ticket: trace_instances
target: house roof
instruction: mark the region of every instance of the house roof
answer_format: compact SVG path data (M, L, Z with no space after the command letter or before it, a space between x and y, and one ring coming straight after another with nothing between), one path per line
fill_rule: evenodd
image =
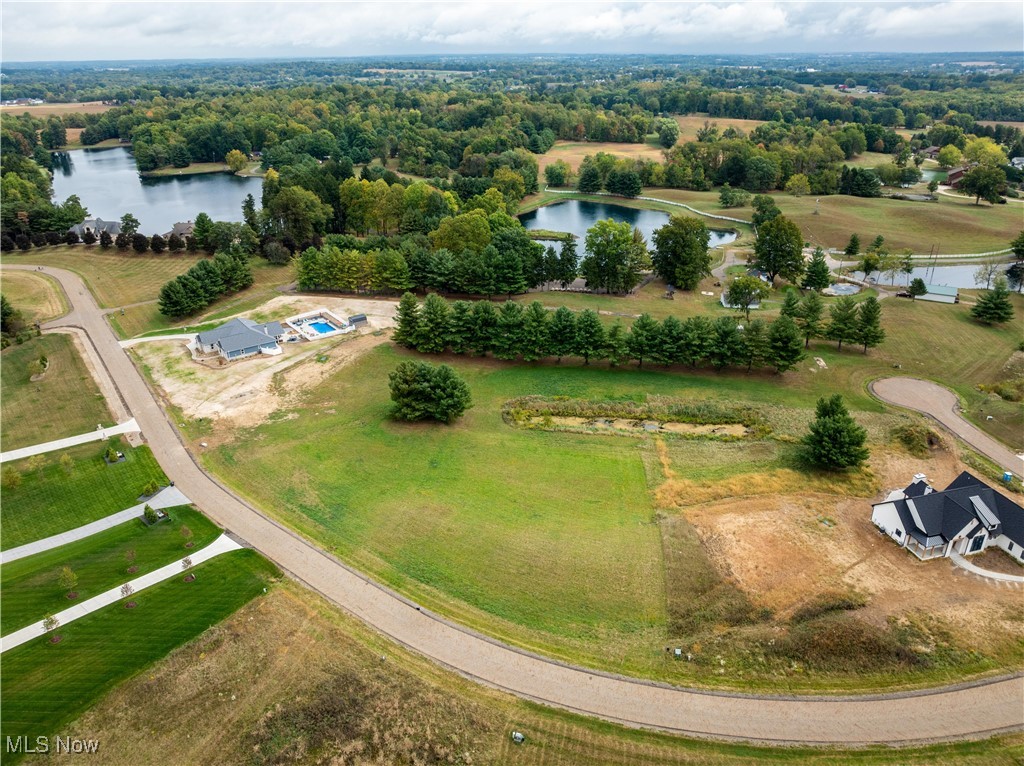
M108 232L111 236L115 236L121 232L121 227L119 222L115 221L105 221L101 218L89 219L87 218L79 224L75 224L69 228L69 231L73 231L81 236L87 229L92 231L93 233L98 234L104 231Z
M964 472L943 491L917 495L892 501L907 533L927 547L945 544L972 525L966 536L971 538L986 528L992 537L1002 534L1024 548L1024 508L982 482L971 474Z
M192 235L194 230L194 224L191 220L187 222L177 222L173 225L172 229L163 235L166 240L175 234L182 238Z
M958 296L958 288L944 285L934 285L928 284L926 287L928 293L935 295L951 296L954 297Z
M284 329L279 322L270 322L262 325L245 318L236 318L216 328L198 334L197 339L200 344L207 345L218 345L226 353L265 345L269 343L276 342L276 338L284 333Z

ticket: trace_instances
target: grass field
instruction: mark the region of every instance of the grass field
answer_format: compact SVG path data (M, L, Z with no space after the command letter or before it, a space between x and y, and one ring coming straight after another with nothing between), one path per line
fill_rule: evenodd
M192 163L186 167L182 168L172 167L168 166L151 171L144 171L139 174L144 177L164 177L186 175L196 175L214 173L228 173L232 172L225 162L208 162L206 163Z
M817 766L889 766L896 762L909 766L1013 766L1024 754L1024 735L1016 734L983 741L898 749L870 747L850 751L791 747L775 748L697 740L631 729L529 703L465 679L387 641L351 617L288 580L106 696L64 731L75 737L101 739L105 763L116 766L164 762L169 752L181 763L204 763L212 751L224 765L289 762L294 751L317 754L325 762L358 752L364 763L513 763L528 766L632 766L636 764L730 766L778 763ZM82 757L62 754L45 761L72 764ZM526 743L516 746L509 738L513 730L525 732Z
M136 504L144 486L151 480L167 481L148 447L129 448L115 439L114 443L125 455L125 461L107 466L102 457L105 445L100 442L75 447L65 451L74 460L71 469L66 472L59 462L60 452L40 456L42 464L39 468L32 468L31 458L6 464L20 472L22 479L19 487L4 489L0 517L0 526L3 530L2 547L8 549L71 529L125 509Z
M6 634L103 592L189 554L189 550L199 550L217 537L220 530L200 513L186 506L167 510L168 519L149 528L138 519L59 548L7 563L0 574L0 606L0 632ZM69 566L79 579L74 591L79 595L75 601L69 601L56 581L62 566ZM186 539L180 534L183 524L193 532L191 549L185 547ZM128 550L135 550L136 557L130 565L125 556ZM127 573L128 566L138 567L135 572Z
M251 550L229 552L195 568L196 580L187 584L177 577L132 596L138 606L130 611L117 603L57 629L63 640L53 645L44 635L5 654L0 672L3 715L1 736L29 736L34 743L36 736L57 734L107 692L237 610L261 592L276 573L272 565ZM8 754L4 762L18 760Z
M3 372L0 378L0 395L4 404L0 410L0 426L3 450L9 450L83 433L94 429L97 424L113 425L113 420L104 399L70 336L59 334L48 334L5 349L0 356ZM32 383L28 364L43 355L47 357L49 365L43 379Z
M100 101L92 101L90 102L50 103L23 106L13 105L0 107L0 113L9 113L19 115L27 113L35 117L45 117L53 115L62 115L71 113L94 114L103 113L114 107L104 104Z
M765 121L722 117L711 117L704 113L691 114L675 116L675 120L680 126L680 135L677 143L684 143L696 140L698 130L704 127L706 122L719 128L719 135L730 126L747 134Z
M9 270L5 270L0 277L0 289L14 307L20 311L24 320L28 323L43 322L56 318L67 312L67 306L62 290L53 279L42 274Z
M537 156L541 183L543 183L543 171L548 165L560 160L567 162L576 172L585 156L602 152L624 158L652 160L659 162L663 161L663 150L660 146L650 143L590 142L557 141L548 152Z

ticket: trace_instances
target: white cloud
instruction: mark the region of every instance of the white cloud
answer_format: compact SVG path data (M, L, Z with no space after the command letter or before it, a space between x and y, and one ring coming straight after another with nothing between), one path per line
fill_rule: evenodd
M1 4L3 60L53 60L273 56L517 52L743 53L804 51L847 52L878 50L1019 50L1024 7L1018 0L953 0L936 4L909 0L886 2L802 2L729 0L568 2L335 2L253 3L212 0L208 2L25 2L6 0Z

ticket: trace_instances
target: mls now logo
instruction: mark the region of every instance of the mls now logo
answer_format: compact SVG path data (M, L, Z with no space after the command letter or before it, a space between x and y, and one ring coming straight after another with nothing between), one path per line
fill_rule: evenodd
M73 739L69 737L57 737L51 738L44 736L35 737L33 741L28 736L8 737L5 742L5 752L10 753L39 754L51 753L88 754L97 753L100 741L91 739Z

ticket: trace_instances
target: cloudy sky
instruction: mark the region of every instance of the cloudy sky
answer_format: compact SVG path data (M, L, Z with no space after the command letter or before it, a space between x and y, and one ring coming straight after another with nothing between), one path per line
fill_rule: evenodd
M578 2L521 0L517 2L226 2L222 0L178 2L52 2L1 0L3 61L336 56L507 52L520 53L590 52L647 53L884 52L1021 50L1024 8L1021 0L967 0L944 2L905 0L790 2L775 0L711 0L644 2Z

